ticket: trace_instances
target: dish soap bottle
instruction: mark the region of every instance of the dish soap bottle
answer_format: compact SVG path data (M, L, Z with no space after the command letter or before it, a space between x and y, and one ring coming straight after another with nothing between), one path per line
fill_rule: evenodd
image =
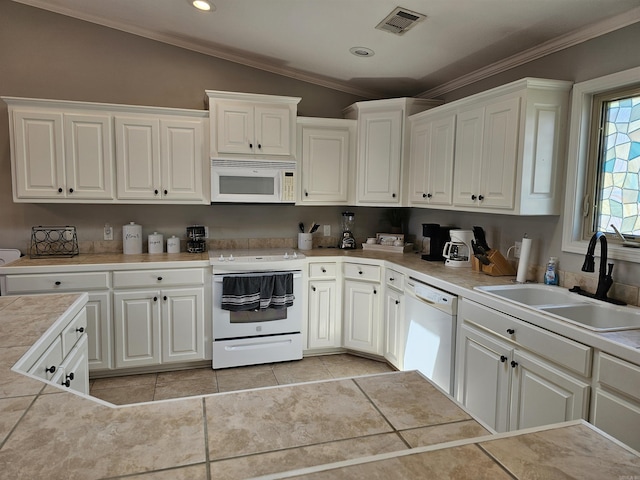
M545 273L544 278L544 283L548 285L559 285L557 270L557 257L552 256L549 259Z

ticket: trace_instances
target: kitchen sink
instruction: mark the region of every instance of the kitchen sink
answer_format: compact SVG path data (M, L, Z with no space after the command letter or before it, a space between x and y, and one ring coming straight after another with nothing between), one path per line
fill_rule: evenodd
M580 305L576 305L545 307L539 309L559 317L562 319L588 329L600 332L636 329L640 329L640 309L633 309L622 307L614 307L606 305L601 305L593 303L587 303Z
M480 286L475 289L510 302L532 308L542 313L547 313L558 319L593 331L604 332L636 329L640 329L640 309L633 307L620 307L597 300L581 296L561 287L538 284L518 284L516 285Z
M474 287L478 290L518 303L533 307L548 305L582 304L588 302L583 298L570 292L566 289L555 286L536 284L518 284L516 285L510 285L488 286Z

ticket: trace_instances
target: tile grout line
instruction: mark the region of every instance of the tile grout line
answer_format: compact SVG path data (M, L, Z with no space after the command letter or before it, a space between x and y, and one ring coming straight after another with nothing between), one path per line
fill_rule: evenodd
M401 434L399 430L395 428L395 427L391 422L370 397L362 388L357 382L355 378L351 378L351 380L375 409L392 429L393 433L395 433L402 442L406 445L409 450L413 448L404 438Z
M472 444L475 446L482 452L487 456L512 478L515 480L518 480L518 477L514 474L504 465L481 445L477 443Z
M205 468L207 480L212 480L211 471L211 464L209 448L208 433L208 425L207 416L206 401L205 397L201 398L202 404L203 424L204 434L205 460Z
M39 392L35 394L33 398L27 407L20 416L16 422L13 426L9 431L4 439L0 443L0 450L2 449L15 431L19 425L33 406L36 400L42 395L44 390L45 390L47 386L46 384L42 386ZM6 397L2 399L9 399L29 397L31 395L22 395L15 397Z

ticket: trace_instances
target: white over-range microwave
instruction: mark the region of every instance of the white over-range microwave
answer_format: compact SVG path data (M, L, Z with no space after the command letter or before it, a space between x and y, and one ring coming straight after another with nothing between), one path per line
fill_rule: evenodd
M295 177L296 165L295 161L243 160L211 159L211 199L212 203L221 202L246 203L295 203Z

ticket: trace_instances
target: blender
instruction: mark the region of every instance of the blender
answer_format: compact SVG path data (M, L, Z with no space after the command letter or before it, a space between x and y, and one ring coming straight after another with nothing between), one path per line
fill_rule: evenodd
M356 249L356 244L355 239L353 233L354 222L355 213L346 211L342 213L342 234L339 245L339 249Z

